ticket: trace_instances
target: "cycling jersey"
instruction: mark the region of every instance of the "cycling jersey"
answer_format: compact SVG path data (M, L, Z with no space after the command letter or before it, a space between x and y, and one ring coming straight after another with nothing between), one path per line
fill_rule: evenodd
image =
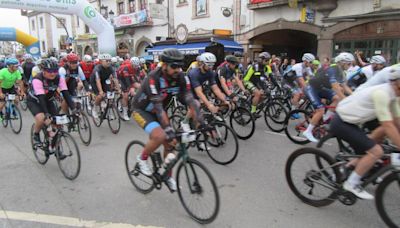
M86 79L89 80L95 66L93 63L89 63L82 61L80 64L80 66L84 74Z
M222 64L218 67L217 71L217 75L218 73L219 78L223 78L226 80L226 84L228 88L231 88L232 86L232 80L235 79L236 75L237 75L236 72L237 69L233 70L229 68L228 64ZM220 88L222 88L221 85L220 80L217 81L217 82Z
M243 80L245 81L249 81L257 85L261 79L261 77L268 77L271 73L272 75L272 70L270 66L268 65L263 65L258 63L254 63L256 64L251 65L249 69L247 71L245 75Z
M400 64L396 64L391 66L383 68L382 70L376 73L373 77L363 84L358 87L355 91L356 92L360 91L366 88L377 85L389 82L389 74L393 67L400 67Z
M303 77L306 81L307 76L312 76L313 74L313 73L310 67L307 67L303 64L305 63L297 63L291 67L291 71L294 71L296 76L296 78L298 78Z
M126 92L132 87L134 83L140 83L139 76L140 78L140 72L138 68L134 68L129 62L129 64L120 66L120 67L118 70L118 79L120 80L122 89L125 93Z
M321 69L317 71L317 73L313 78L309 80L309 85L310 85L315 89L324 89L322 88L328 89L332 89L332 84L335 83L343 83L345 79L345 77L344 73L338 66L334 64L329 67L329 68L325 70L322 67Z
M373 66L372 68L372 64L361 68L361 73L363 73L367 78L368 81L370 79L378 72L380 71L374 71Z
M214 71L210 70L204 73L203 72L202 73L200 68L193 68L188 74L192 88L194 89L198 87L203 85L206 82L208 82L209 86L215 85L216 83L216 74Z
M99 92L97 87L96 80L98 79L100 80L103 92L105 91L109 91L110 90L110 86L109 85L111 84L110 80L110 76L114 76L112 77L116 78L116 73L114 68L110 66L107 68L105 68L101 65L96 65L91 76L90 81L92 88L95 94L98 94Z
M12 88L16 82L17 80L21 80L22 78L21 72L17 70L12 73L10 72L8 68L4 68L0 70L0 74L1 88L8 89Z
M68 63L64 65L64 66L59 68L59 74L61 78L64 78L67 84L68 89L69 93L73 96L77 96L77 92L78 80L79 78L84 84L86 89L88 90L88 84L87 84L85 76L82 70L78 65L76 69L71 69L71 68Z
M22 70L23 68L24 76L23 74L24 80L25 82L29 81L32 75L32 70L35 66L35 63L31 62L24 62L22 65Z
M199 63L196 61L195 61L191 63L186 72L187 73L191 70L195 68L198 68L199 67Z

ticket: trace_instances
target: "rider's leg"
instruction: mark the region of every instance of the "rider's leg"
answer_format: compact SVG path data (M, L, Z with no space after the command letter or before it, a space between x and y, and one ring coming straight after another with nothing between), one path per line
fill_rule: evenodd
M68 105L65 99L64 99L61 104L61 109L62 113L67 114L68 112Z
M262 94L260 90L256 88L255 88L253 92L253 96L254 96L252 100L252 102L251 113L255 113L257 110L257 106L260 101L261 96Z
M33 118L35 118L34 133L37 133L38 134L43 126L45 118L45 117L44 113L39 113Z

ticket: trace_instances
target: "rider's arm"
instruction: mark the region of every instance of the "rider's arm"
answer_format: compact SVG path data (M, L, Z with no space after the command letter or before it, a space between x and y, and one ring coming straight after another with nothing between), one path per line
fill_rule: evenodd
M201 86L198 86L194 88L194 90L196 94L199 98L206 106L207 107L212 106L210 105L214 105L210 102L209 101L203 92L203 90Z
M232 93L229 89L226 83L226 81L224 77L222 76L219 77L219 78L221 86L225 93L226 93L229 97Z
M339 73L335 68L331 68L327 70L327 75L331 84L332 88L338 96L340 100L341 100L345 98L345 94L344 94L341 86L340 85L341 81L340 83L337 78L337 74L339 74Z
M198 123L203 125L204 124L204 120L200 110L200 104L198 100L194 98L191 88L191 84L190 80L188 76L183 76L183 75L179 78L181 78L180 87L180 94L183 94L183 99L185 104L192 110L194 114L193 119Z
M216 84L215 84L211 86L211 89L215 95L216 95L218 99L224 102L226 102L226 98L225 95L224 95Z
M71 110L75 109L75 104L72 99L72 97L68 91L67 85L65 79L60 77L59 82L59 83L58 87L62 94L68 105L71 109Z
M95 75L96 85L99 92L100 93L104 93L104 91L102 89L101 81L100 76L97 70L95 73Z
M39 103L43 110L45 115L48 116L49 114L49 112L47 106L47 100L43 86L43 82L37 79L33 79L32 82L33 91L34 95L38 98Z
M332 85L332 88L338 96L340 100L344 99L345 97L344 93L343 92L342 88L338 82L330 84Z
M163 102L163 98L162 96L157 89L157 86L155 85L156 81L154 80L150 80L149 82L149 86L146 88L149 99L153 104L153 113L155 113L158 121L163 129L165 129L169 127L171 127L170 124L168 116L165 110L164 111L162 100Z

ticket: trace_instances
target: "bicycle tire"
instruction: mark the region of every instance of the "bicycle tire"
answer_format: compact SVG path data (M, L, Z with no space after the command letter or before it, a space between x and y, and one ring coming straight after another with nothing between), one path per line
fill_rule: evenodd
M210 124L211 125L215 127L217 135L219 136L215 139L214 138L214 137L207 136L206 144L209 144L216 148L211 148L211 150L207 149L207 145L206 147L205 145L207 153L212 160L218 164L222 165L226 165L232 163L236 158L238 154L239 150L239 144L237 136L233 129L229 127L226 123L217 121ZM220 154L224 153L221 151L223 150L225 145L232 145L234 144L233 148L233 152L229 153L229 156L227 156L227 159L223 159L223 160L218 157L216 153ZM232 137L234 142L230 143L226 143L228 137ZM223 130L219 128L225 128L225 132L220 132ZM217 141L216 142L212 142L212 144L210 139L215 140Z
M326 206L334 202L336 197L336 194L334 190L328 196L318 200L312 199L302 194L295 185L291 174L293 164L296 159L301 156L305 154L309 154L318 158L322 158L331 166L336 162L333 158L324 152L320 150L313 148L306 147L297 150L292 153L289 157L286 163L285 170L285 174L287 182L289 187L296 197L300 199L303 202L309 205L316 207L321 207ZM335 167L331 167L336 178L336 181L340 179L340 174L339 170L336 165ZM308 178L300 178L305 182L306 180L309 181ZM307 195L310 195L311 189ZM307 174L311 171L307 171L306 175ZM322 172L326 172L325 170ZM295 172L298 173L298 171ZM326 173L323 174L326 175ZM308 183L303 183L306 184Z
M133 152L132 153L132 148L136 145L140 146L139 147L138 155L142 152L144 147L144 143L140 141L134 140L129 143L126 149L125 154L125 165L128 176L131 182L136 189L140 192L144 194L150 193L155 187L152 179L140 173L138 168L136 159L137 155ZM138 182L139 178L134 178L139 176L140 175L147 179L148 182L152 184L147 188L141 187ZM130 166L129 162L133 159L130 159L130 154L134 154L134 160L135 165L131 167Z
M74 139L69 133L65 132L59 132L57 149L56 156L57 162L60 169L60 170L66 179L73 180L77 178L80 172L81 164L79 147ZM63 166L63 165L67 158L73 156L74 154L77 158L77 166L73 174L69 175ZM72 145L71 145L75 150L75 154L70 151L71 152L67 154L64 150L64 146L62 142L62 139L69 139ZM60 159L60 154L61 150L63 150L61 154L62 154L66 156L64 159Z
M287 117L288 113L286 109L281 102L272 101L265 107L264 112L264 119L267 126L271 131L276 132L281 132L284 130L285 126L285 121ZM281 112L283 112L284 116L283 120L278 120L277 117L279 117ZM279 109L277 109L273 106L278 106Z
M122 96L120 97L116 100L116 107L118 115L119 118L123 120L121 121L125 121L127 120L123 119L123 115L122 100Z
M78 132L81 140L83 144L87 146L90 145L92 136L91 127L89 119L82 111L79 117L77 125L78 125ZM88 135L87 139L84 138L82 134L81 125L82 119L84 124L83 127L84 128L88 129Z
M392 182L397 181L397 189L400 190L400 171L396 171L386 176L383 180L378 186L376 190L375 197L375 202L378 213L386 225L391 228L400 227L400 218L398 221L394 221L388 213L386 209L385 210L384 200L384 196L387 188ZM398 195L400 193L397 193L397 197ZM399 218L398 215L397 218Z
M103 117L104 113L100 110L98 114L98 116L99 117L95 118L92 113L90 116L92 117L92 120L94 124L96 127L100 127L103 121ZM93 105L92 110L93 111L95 107Z
M251 138L255 131L255 121L250 111L246 109L241 107L237 107L234 111L231 112L230 119L230 126L235 132L238 138L242 140L246 140L250 138ZM246 133L242 134L238 134L240 133L238 132L243 133L233 126L234 122L242 126L248 126L250 123L250 131ZM243 115L248 117L248 119L246 120L242 119Z
M299 137L303 130L308 126L309 120L309 113L307 112L308 111L296 109L298 110L292 110L287 116L285 122L285 133L290 140L295 143L300 145L304 145L310 143L310 141L306 138ZM292 127L290 123L292 120L292 115L296 114L300 113L304 115L305 123L306 121L307 125L306 127L303 123L297 124L295 124L295 131L297 134L298 135L294 135L290 134L293 132L289 132L289 129ZM293 121L296 120L298 119L293 119Z
M110 129L113 134L118 134L119 131L121 126L121 118L119 118L118 114L118 110L116 108L114 104L112 104L111 107L109 107L107 111L110 112L112 112L112 117L108 112L107 117L108 124ZM112 126L112 123L111 123L113 120L116 121L117 125L116 126Z
M17 114L12 118L11 119L11 114L7 114L9 115L9 121L11 129L15 134L19 134L21 132L22 128L22 124L23 124L22 120L22 116L20 111L17 106L13 105L13 111ZM15 121L19 122L19 127L15 126L14 121L12 120L17 120ZM20 118L17 118L18 117ZM15 118L17 119L14 119Z
M26 97L25 97L21 100L20 101L20 105L22 110L25 111L28 109Z
M5 104L5 105L2 112L3 113L3 117L1 122L2 122L3 127L6 128L8 127L8 119L7 106L6 108L7 104Z
M203 164L196 160L188 158L185 162L181 162L178 167L176 177L178 189L177 188L179 198L184 208L191 218L201 224L208 224L214 221L219 213L220 203L219 192L217 186L213 177L210 172ZM197 198L200 196L205 196L204 191L204 180L199 184L199 173L200 169L202 170L209 180L212 187L212 192L214 200L215 206L210 210L211 212L208 216L202 217L198 215L190 208L185 199L183 193L184 187L182 186L192 187L193 183L193 187L197 187ZM182 179L187 181L187 185L184 185L183 180L181 183L180 178L182 174L182 177L184 173L187 176ZM191 183L190 174L189 175L190 170L194 181L195 182ZM199 202L204 202L206 201L200 198ZM194 192L190 191L191 196ZM194 168L196 165L198 168Z
M49 158L49 156L43 149L36 146L34 146L33 139L34 129L34 125L36 124L32 124L30 135L31 141L32 150L34 154L35 158L38 162L39 164L44 165L46 164ZM42 136L41 138L42 143L45 139L45 136L44 135L42 139ZM38 150L41 150L42 152L43 153L39 153ZM39 131L44 133L44 132L43 130Z

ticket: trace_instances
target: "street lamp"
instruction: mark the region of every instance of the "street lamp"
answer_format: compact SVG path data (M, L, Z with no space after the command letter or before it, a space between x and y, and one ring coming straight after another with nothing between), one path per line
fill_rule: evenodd
M115 14L111 9L108 13L111 25L112 24L113 25L114 24L114 20Z
M107 6L101 5L100 8L100 14L105 18L107 18L107 14L108 8Z

